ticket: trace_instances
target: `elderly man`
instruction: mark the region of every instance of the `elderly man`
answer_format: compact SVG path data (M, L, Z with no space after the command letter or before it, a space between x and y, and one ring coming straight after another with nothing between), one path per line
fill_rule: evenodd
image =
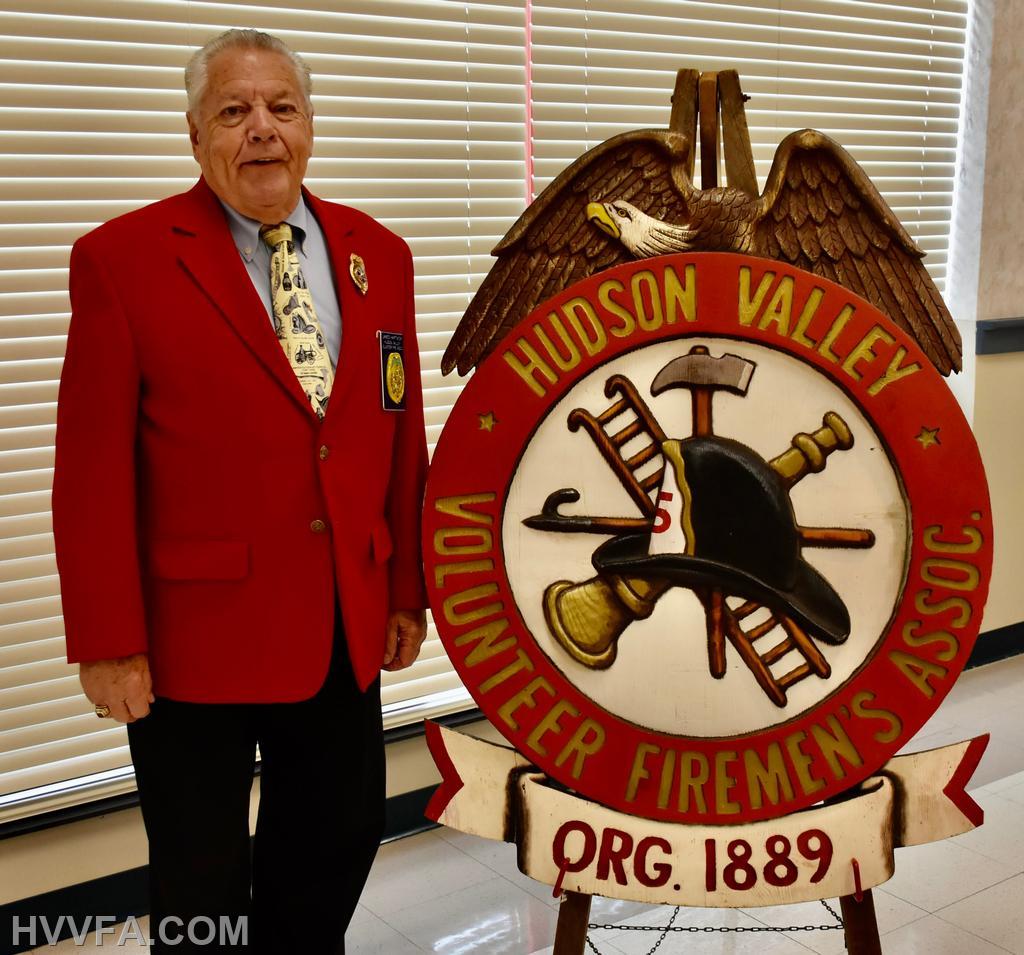
M338 952L382 833L385 789L378 671L410 666L423 640L425 597L417 545L426 459L414 318L411 257L406 244L363 213L318 199L301 186L313 145L309 69L281 41L257 31L232 29L196 52L186 70L189 134L203 176L190 191L112 220L75 243L71 263L72 316L59 399L53 510L69 662L79 662L82 686L98 715L126 722L150 849L151 927L157 950L198 951L209 930L188 931L198 917L248 916L249 947L264 952ZM261 755L261 792L251 859L248 807L257 745Z

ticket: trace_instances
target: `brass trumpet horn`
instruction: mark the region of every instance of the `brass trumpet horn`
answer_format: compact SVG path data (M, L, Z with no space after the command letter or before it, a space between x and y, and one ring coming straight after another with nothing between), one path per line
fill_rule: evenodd
M546 588L544 596L544 613L550 632L573 658L593 669L606 669L614 662L617 651L617 641L627 626L635 620L650 616L658 599L669 587L668 582L660 579L630 578L619 575L604 575L576 584L566 580L555 582Z

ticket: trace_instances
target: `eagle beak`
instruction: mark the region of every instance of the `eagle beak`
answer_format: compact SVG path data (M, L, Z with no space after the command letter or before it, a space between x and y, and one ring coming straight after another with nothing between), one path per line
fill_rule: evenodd
M613 238L618 239L620 236L620 231L618 227L607 211L605 204L596 202L590 202L586 209L586 214L589 221L593 223L604 232Z

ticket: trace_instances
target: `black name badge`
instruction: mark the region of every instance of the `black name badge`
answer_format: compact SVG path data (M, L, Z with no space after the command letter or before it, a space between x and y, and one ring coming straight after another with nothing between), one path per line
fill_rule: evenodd
M400 411L405 409L405 397L406 387L404 363L404 342L402 333L379 331L382 396L382 408L388 411Z

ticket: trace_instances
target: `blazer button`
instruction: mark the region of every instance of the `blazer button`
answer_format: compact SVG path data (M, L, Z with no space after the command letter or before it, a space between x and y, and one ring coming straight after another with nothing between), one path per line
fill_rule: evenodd
M324 533L327 529L327 524L322 520L316 519L311 522L310 527L311 531L315 533Z
M319 449L319 456L321 460L326 460L329 454L329 449L327 445L322 445Z

